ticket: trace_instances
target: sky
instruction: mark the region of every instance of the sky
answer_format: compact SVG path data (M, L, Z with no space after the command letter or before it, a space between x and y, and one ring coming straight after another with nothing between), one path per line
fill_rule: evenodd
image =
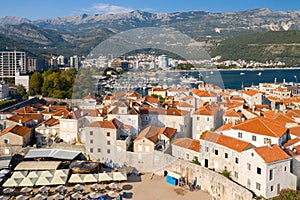
M83 14L83 13L90 14L118 13L123 12L128 12L134 10L139 10L157 13L165 13L180 12L196 10L200 11L219 12L244 11L245 10L260 8L268 8L272 10L291 11L296 10L300 10L300 0L146 0L109 0L111 1L103 0L28 0L8 0L4 1L1 1L1 8L0 17L9 16L17 16L27 18L31 20L35 20L41 18L49 18L62 17Z

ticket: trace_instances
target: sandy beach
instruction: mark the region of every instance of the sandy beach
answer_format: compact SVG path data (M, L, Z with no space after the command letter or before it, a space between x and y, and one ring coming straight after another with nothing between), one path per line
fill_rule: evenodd
M128 177L128 182L122 185L131 185L132 187L129 191L123 190L132 194L132 199L135 200L147 199L156 200L189 200L193 199L210 200L212 199L210 195L202 190L198 191L194 191L192 192L187 189L189 188L184 188L177 186L172 185L167 183L165 177L155 175L152 177L150 173L146 173L140 177L141 182L134 182L140 180L133 180L138 177Z

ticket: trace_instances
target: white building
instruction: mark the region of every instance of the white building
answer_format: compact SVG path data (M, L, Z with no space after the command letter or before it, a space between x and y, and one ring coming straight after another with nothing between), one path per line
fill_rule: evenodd
M57 57L57 61L58 65L63 66L65 65L65 60L64 56L61 55Z
M26 53L22 51L1 51L0 54L0 77L3 78L14 78L17 72L24 73L28 72L27 71L27 66Z
M268 144L276 144L280 146L288 140L288 130L285 126L285 125L280 123L277 121L267 118L260 117L256 117L245 121L234 126L230 129L229 130L221 131L222 134L235 138L248 142L249 142L258 147L267 145Z
M9 89L8 85L4 82L1 82L0 85L0 100L3 99L5 99L9 97Z
M75 56L70 57L70 67L72 68L79 69L80 65L81 65L81 61L80 57L76 56L78 55L73 55Z
M272 146L268 146L258 147L245 151L241 153L241 159L239 171L241 176L238 178L238 182L242 185L253 191L256 195L260 196L260 195L267 199L274 197L278 195L281 189L291 189L296 190L297 181L297 177L291 173L290 165L291 167L291 158L277 145Z
M169 60L167 55L162 55L158 57L158 67L164 70L166 70L168 68L169 64Z

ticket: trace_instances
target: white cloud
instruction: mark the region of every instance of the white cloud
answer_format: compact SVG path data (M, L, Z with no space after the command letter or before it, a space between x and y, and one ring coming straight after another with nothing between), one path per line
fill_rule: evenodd
M119 6L107 4L101 3L94 3L96 4L91 4L93 5L89 8L83 9L83 13L84 12L91 14L102 14L111 13L109 14L123 13L133 11L133 9L132 8Z

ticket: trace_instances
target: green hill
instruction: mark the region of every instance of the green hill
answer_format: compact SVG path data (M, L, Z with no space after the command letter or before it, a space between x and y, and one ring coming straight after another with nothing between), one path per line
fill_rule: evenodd
M221 60L235 60L242 59L247 61L251 61L249 60L264 62L269 60L282 61L286 62L287 65L299 65L300 61L300 31L273 31L242 35L235 37L226 39L221 42L211 53L211 57L221 56Z

